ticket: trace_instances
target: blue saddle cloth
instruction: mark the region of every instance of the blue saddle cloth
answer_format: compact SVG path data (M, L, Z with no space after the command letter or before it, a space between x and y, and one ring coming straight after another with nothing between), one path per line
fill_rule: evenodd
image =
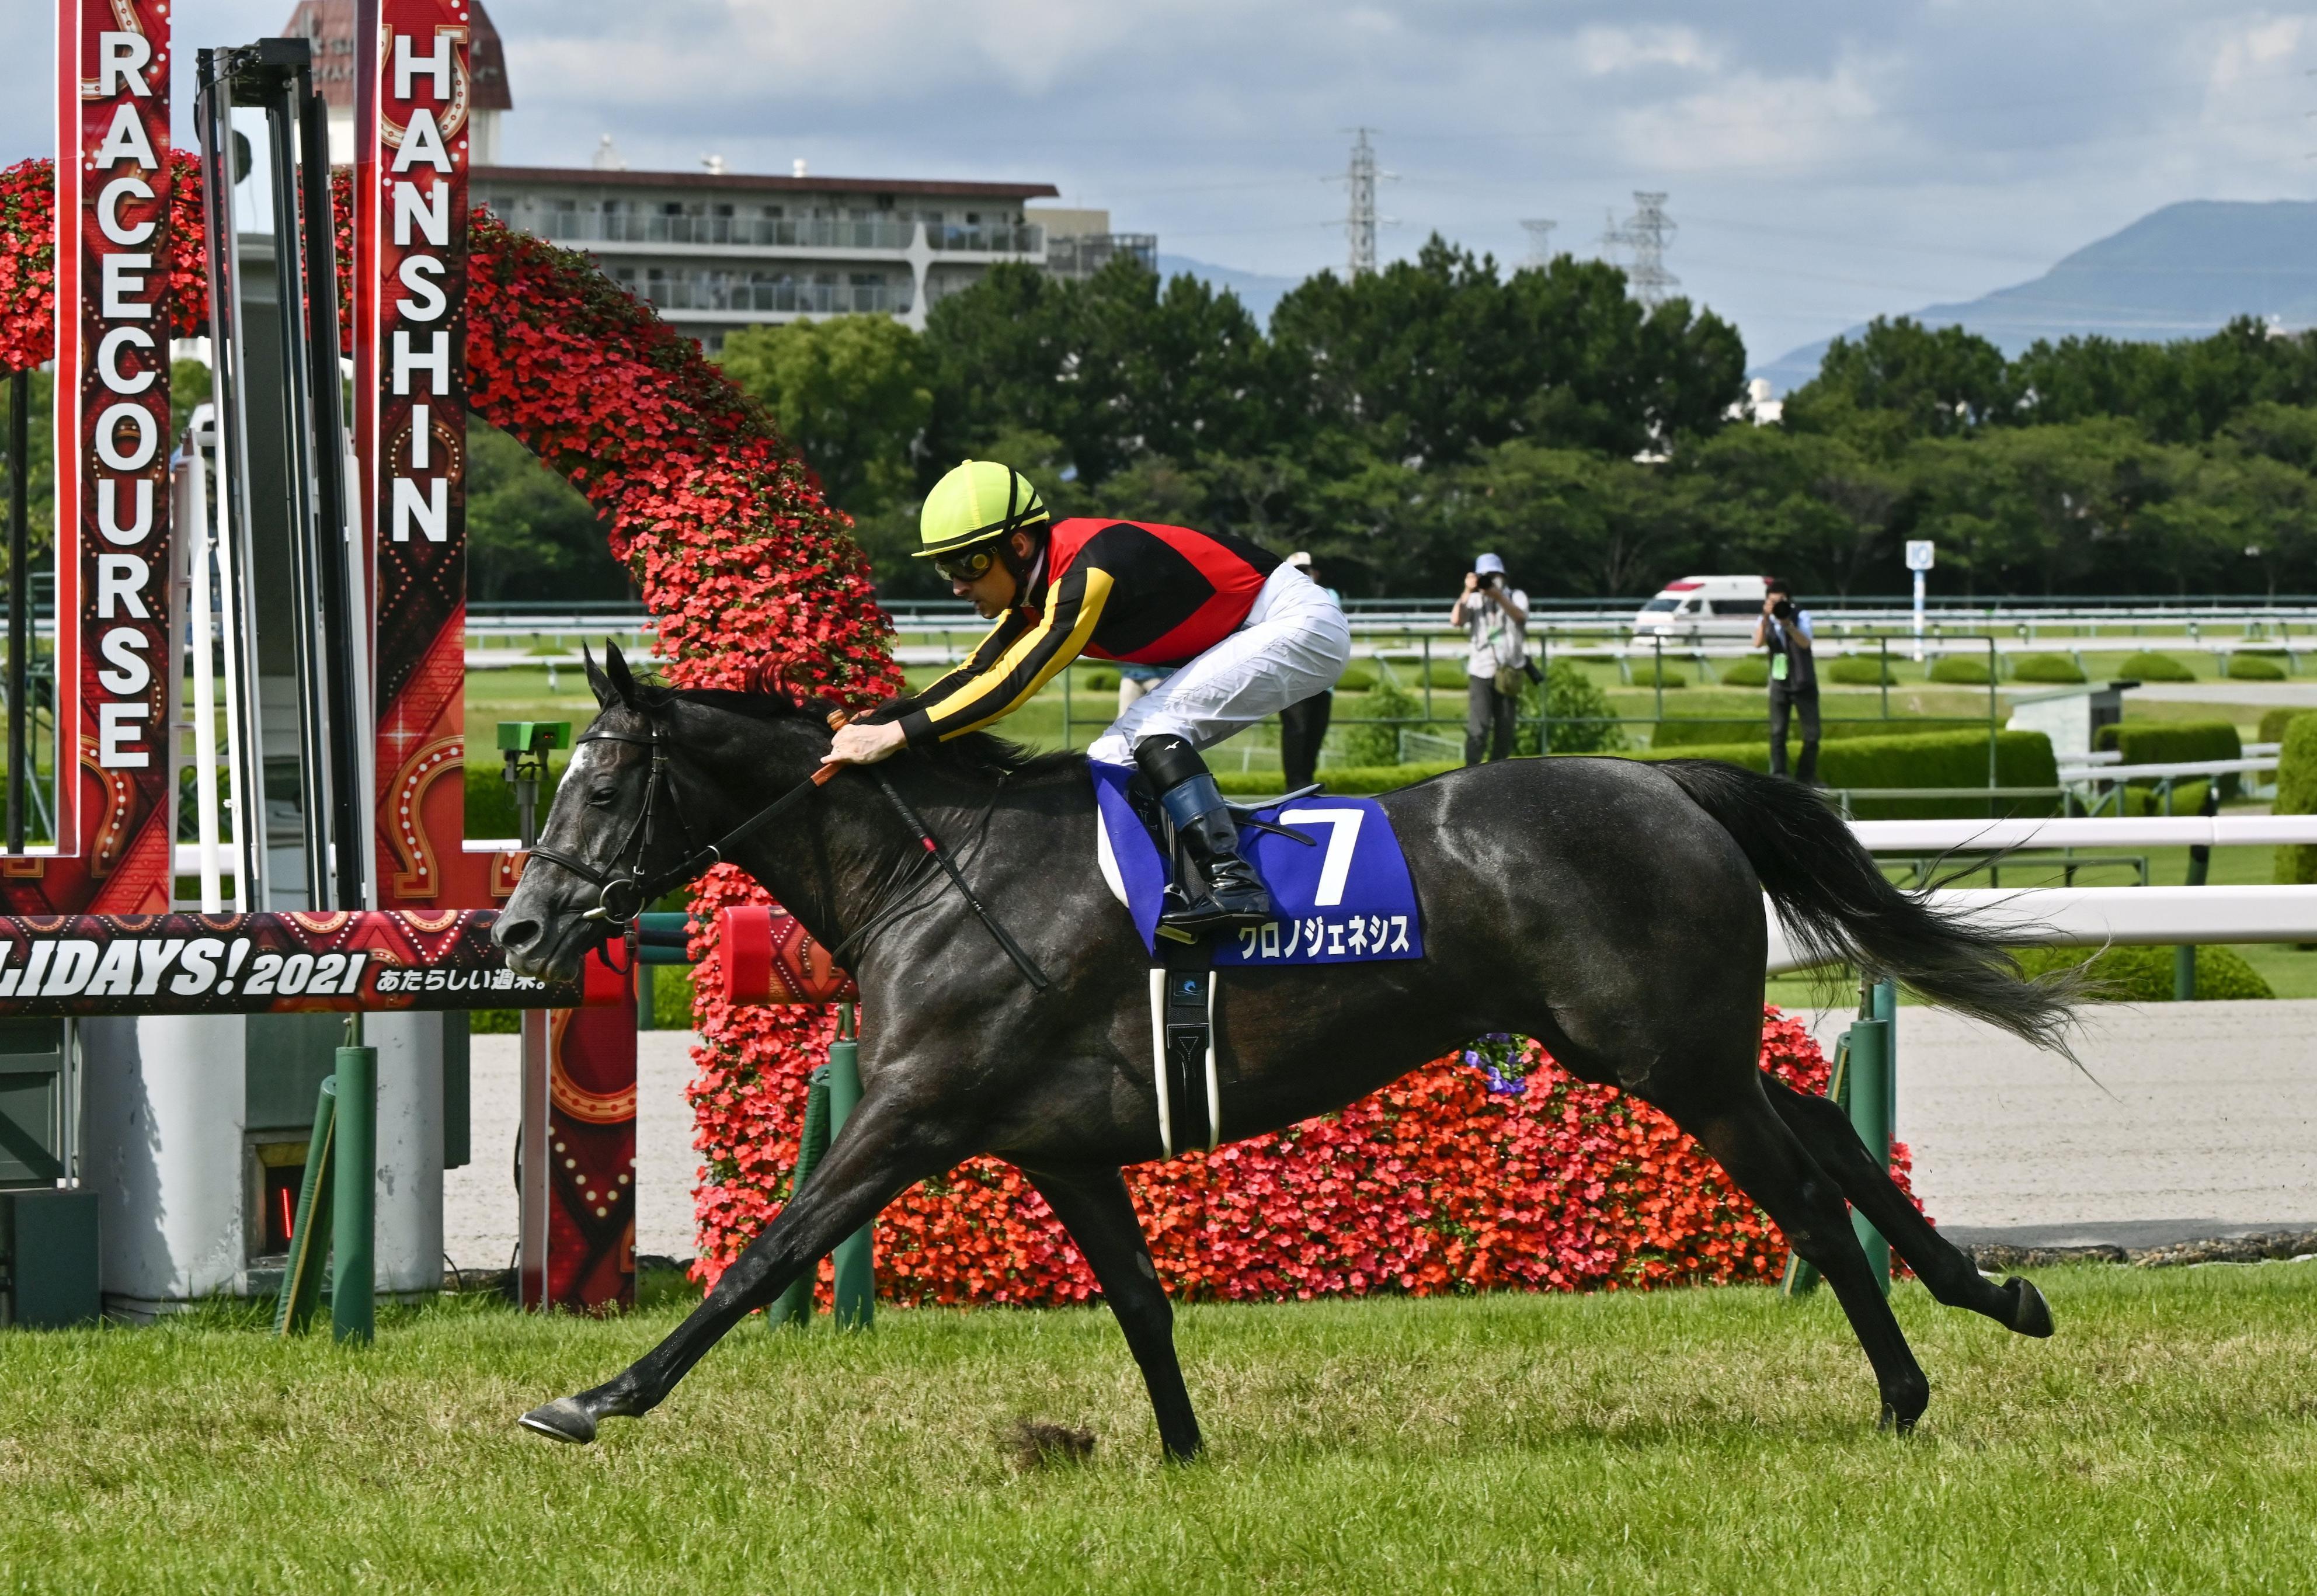
M1316 795L1257 811L1258 818L1309 835L1315 847L1259 830L1242 829L1241 846L1271 892L1280 918L1213 941L1216 967L1326 964L1421 958L1423 952L1419 908L1400 847L1382 807L1371 799ZM1158 846L1126 794L1133 767L1089 760L1099 813L1100 864L1106 881L1127 908L1147 948L1153 951L1168 870Z

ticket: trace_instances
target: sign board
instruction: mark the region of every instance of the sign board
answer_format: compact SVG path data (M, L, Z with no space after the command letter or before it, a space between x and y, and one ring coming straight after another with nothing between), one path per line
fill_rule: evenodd
M57 326L57 776L56 853L66 857L10 865L6 899L22 911L148 913L167 908L170 862L169 721L169 398L167 270L169 85L172 51L166 0L58 0Z
M1905 567L1911 571L1921 572L1935 569L1935 547L1933 542L1927 540L1909 540L1905 545Z

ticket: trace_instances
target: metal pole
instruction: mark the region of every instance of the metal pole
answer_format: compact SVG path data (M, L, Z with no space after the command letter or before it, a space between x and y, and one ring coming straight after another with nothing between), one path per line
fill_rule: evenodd
M332 1321L334 1340L368 1343L374 1340L376 1127L377 1110L376 1048L357 1045L338 1047L335 1054L335 1194Z
M1999 785L1999 703L1996 685L1999 659L1995 641L1990 635L1986 641L1988 649L1989 701L1989 785L1991 788Z
M1854 1023L1849 1033L1847 1113L1867 1152L1887 1171L1893 1120L1894 1077L1892 1065L1892 1023L1879 1018L1863 1018ZM1855 1207L1851 1213L1855 1233L1867 1255L1871 1270L1886 1296L1890 1286L1890 1249L1881 1235Z
M825 1152L829 1141L829 1110L828 1066L823 1065L810 1073L807 1104L797 1162L792 1175L790 1202L803 1190L810 1174ZM768 1323L774 1325L788 1323L810 1324L819 1262L817 1259L787 1287L768 1311Z
M839 1328L866 1330L873 1324L875 1289L872 1221L837 1243L834 1252L835 1321ZM838 1037L829 1047L828 1116L832 1143L859 1102L862 1095L854 1004L840 1004Z
M30 373L16 371L10 375L10 422L7 445L11 465L8 534L9 581L8 655L6 686L7 739L6 847L11 854L22 852L25 845L24 794L31 775L26 743L31 594L28 564L28 514Z
M2174 964L2174 1000L2185 1002L2196 1000L2197 947L2192 944L2176 946ZM2196 887L2206 884L2212 848L2207 845L2199 844L2190 847L2186 884ZM2217 813L2219 777L2210 778L2202 812L2208 818Z

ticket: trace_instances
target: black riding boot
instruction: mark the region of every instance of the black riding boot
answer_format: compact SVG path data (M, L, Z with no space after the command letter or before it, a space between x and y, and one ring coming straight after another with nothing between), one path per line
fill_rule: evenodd
M1274 919L1273 901L1259 876L1239 851L1237 822L1197 751L1183 739L1169 733L1141 740L1134 749L1136 762L1156 791L1187 855L1204 877L1207 891L1203 898L1185 891L1185 901L1161 915L1161 925L1191 932L1261 925Z

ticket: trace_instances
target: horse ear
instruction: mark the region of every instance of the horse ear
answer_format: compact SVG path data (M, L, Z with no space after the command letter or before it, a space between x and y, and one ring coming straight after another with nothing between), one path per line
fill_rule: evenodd
M606 639L606 672L609 686L617 701L624 706L634 707L635 684L632 675L622 651L614 641Z
M583 640L582 647L586 679L600 709L609 709L619 699L610 679L597 664L591 650Z

